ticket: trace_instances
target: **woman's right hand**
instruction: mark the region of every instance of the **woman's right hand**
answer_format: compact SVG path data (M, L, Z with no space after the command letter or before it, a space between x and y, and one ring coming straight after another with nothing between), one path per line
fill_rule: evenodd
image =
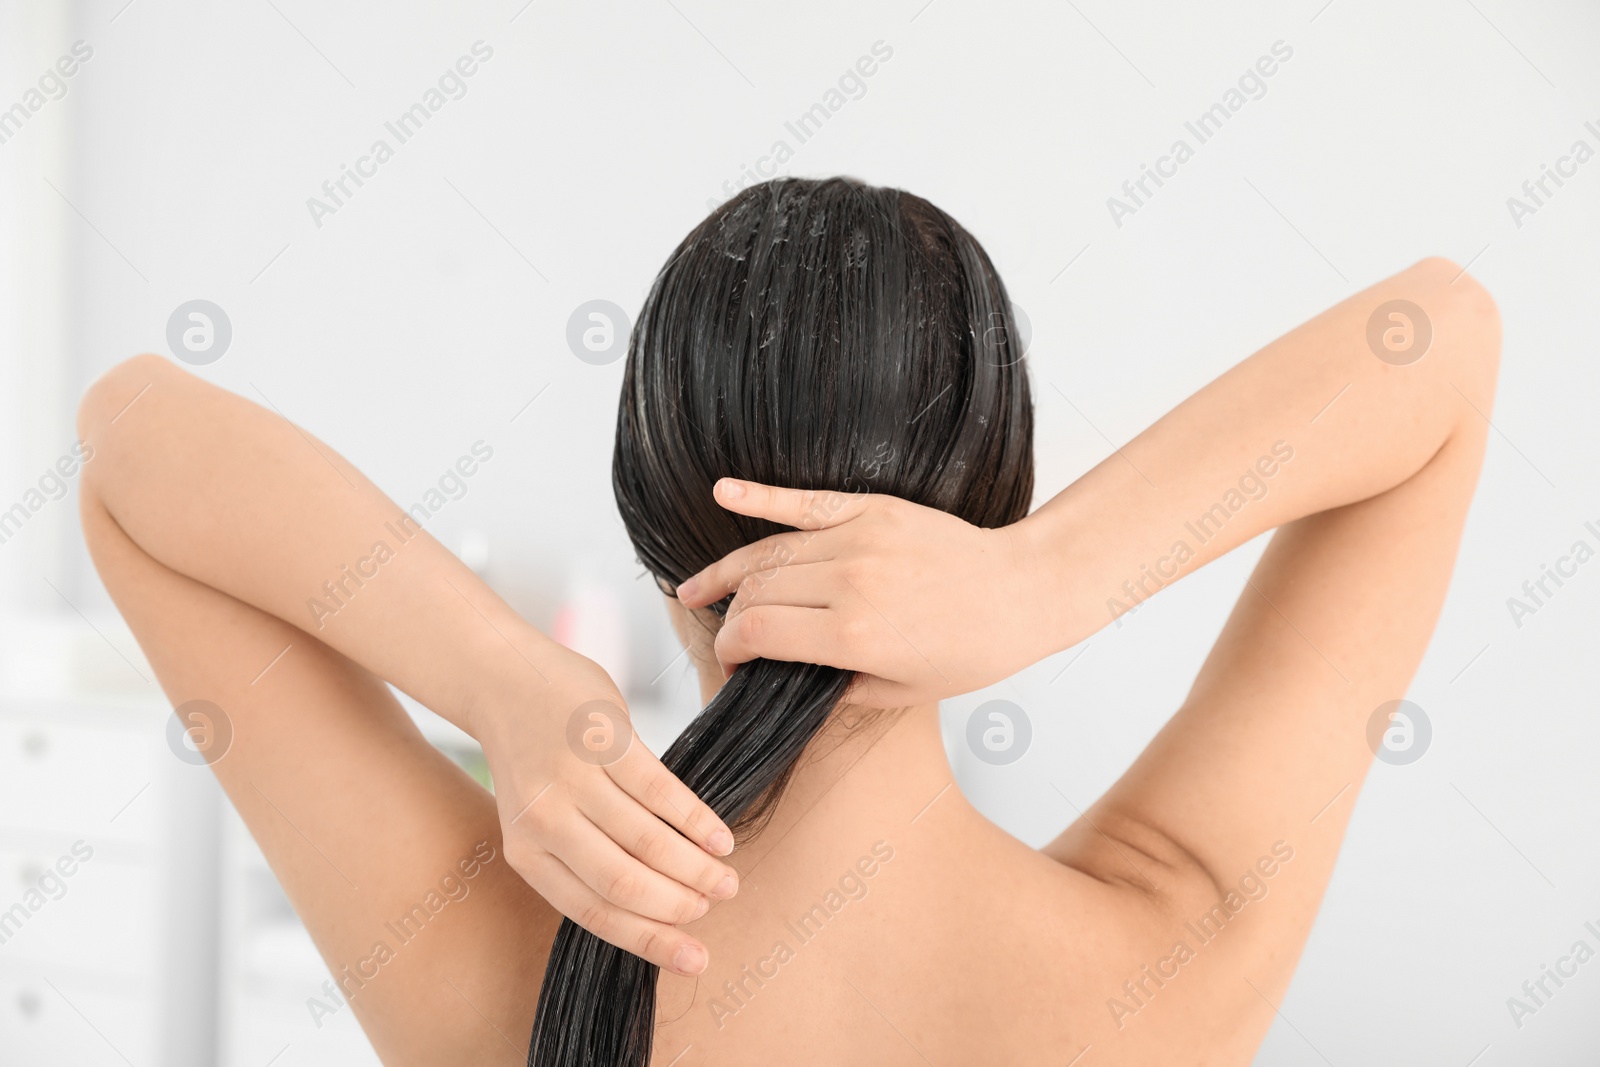
M507 861L553 907L601 939L675 973L692 976L704 970L709 956L703 944L680 928L737 891L738 874L718 857L730 854L735 843L729 829L701 799L666 768L633 731L622 696L604 670L586 658L557 646L557 658L538 667L548 682L520 680L500 694L478 698L472 719L473 731L483 747L493 778Z
M705 960L704 946L677 926L698 916L706 897L731 896L738 876L721 858L733 847L726 825L646 749L626 722L623 698L602 668L540 633L347 460L279 415L203 380L161 357L146 354L123 362L96 382L80 414L80 433L92 454L96 500L143 552L175 571L300 628L474 736L483 746L494 777L505 851L510 864L559 911L603 939L669 969L694 974ZM382 581L354 579L361 593L325 616L308 610L307 592L326 587L335 566L375 556L381 547ZM581 717L574 748L568 745L568 724L583 705L596 701L601 721ZM598 744L610 728L619 742L613 760L584 749L584 737Z

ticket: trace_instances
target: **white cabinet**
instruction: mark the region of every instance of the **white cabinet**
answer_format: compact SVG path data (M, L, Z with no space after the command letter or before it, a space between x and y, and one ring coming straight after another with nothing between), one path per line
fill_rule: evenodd
M36 1067L125 1067L130 1062L140 1067L157 1063L154 1001L149 988L41 969L23 973L0 973L0 1044L6 1063Z
M160 840L155 781L160 771L162 708L152 701L132 705L35 699L0 699L0 1046L7 1062L44 1065L155 1064L160 1054L158 1005L167 961L160 949Z

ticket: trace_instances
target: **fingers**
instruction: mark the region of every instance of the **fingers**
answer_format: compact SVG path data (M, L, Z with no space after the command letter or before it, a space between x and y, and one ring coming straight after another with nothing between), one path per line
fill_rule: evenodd
M741 582L721 628L715 647L726 678L736 665L757 657L807 662L824 662L808 658L783 642L795 631L813 639L805 648L836 648L836 631L848 625L840 614L783 615L781 621L788 623L807 623L812 627L824 622L833 627L835 635L782 628L775 631L763 628L780 612L740 623L740 617L755 608L779 606L812 609L835 609L858 598L826 562L788 566L769 575L752 575Z
M636 859L660 874L713 900L729 899L737 892L739 881L737 871L728 864L717 861L618 787L607 791L586 814L604 833Z
M530 856L517 862L517 870L553 907L599 938L665 969L690 977L703 973L710 958L704 945L678 928L630 913L609 903L552 854L539 850Z
M613 781L639 804L712 856L723 856L733 852L734 840L731 831L703 800L687 786L641 743L632 744L624 757L605 767ZM713 885L731 870L721 864L710 864L720 872Z
M749 516L763 518L799 529L816 530L835 526L857 516L868 506L870 494L845 492L803 490L768 486L760 483L723 477L715 484L714 493L719 504L729 510Z
M734 587L735 597L728 610L728 617L759 604L781 604L801 607L826 608L855 598L855 592L831 559L807 563L797 562L776 570L748 575Z
M788 489L728 478L719 480L714 490L719 503L732 511L792 526L803 533L774 535L737 550L680 585L676 595L690 609L707 606L734 591L745 577L772 571L786 565L814 562L828 558L829 547L822 532L860 516L878 499L869 494Z
M623 850L609 835L582 812L567 810L541 827L540 845L563 860L567 868L610 905L660 923L676 925L694 921L710 910L709 897L656 871Z
M825 533L804 532L769 536L736 550L684 582L677 590L678 599L686 608L693 609L707 606L738 590L743 582L753 579L766 583L794 568L827 560L833 548Z
M717 659L724 664L736 664L759 658L842 667L851 643L849 631L857 626L845 622L836 610L788 605L757 604L730 615L717 635L714 646Z

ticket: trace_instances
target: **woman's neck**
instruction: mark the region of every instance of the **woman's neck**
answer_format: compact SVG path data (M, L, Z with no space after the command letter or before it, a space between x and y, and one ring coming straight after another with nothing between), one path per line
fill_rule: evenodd
M956 788L942 741L937 704L885 711L842 704L807 746L759 835L741 847L740 869L747 872L777 851L807 850L809 841L830 839L852 828L904 826L935 802L967 807Z

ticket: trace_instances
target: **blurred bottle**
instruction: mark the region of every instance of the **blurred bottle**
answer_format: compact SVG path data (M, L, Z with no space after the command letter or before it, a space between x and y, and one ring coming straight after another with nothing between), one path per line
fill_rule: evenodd
M555 616L552 636L563 645L593 660L606 670L626 694L631 680L627 617L623 602L597 556L585 556L569 571L563 598Z

